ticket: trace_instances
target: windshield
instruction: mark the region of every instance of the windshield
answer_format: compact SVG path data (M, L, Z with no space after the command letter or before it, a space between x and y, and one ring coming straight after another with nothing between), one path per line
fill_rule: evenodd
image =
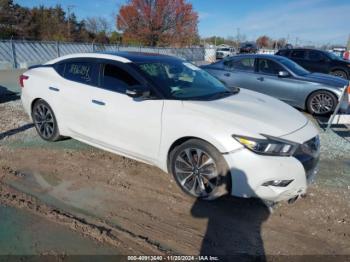
M203 70L188 62L178 60L180 61L173 61L145 63L137 64L142 73L163 91L168 98L188 100L190 99L199 100L208 100L217 99L231 95L237 91L228 88L221 82Z
M293 61L287 58L281 57L278 58L278 59L280 63L282 63L284 65L295 74L300 76L304 76L308 74L310 74L310 72L299 65Z
M343 58L341 58L341 57L337 55L332 52L327 51L325 52L327 56L333 60L341 60L342 62Z
M230 51L230 49L228 48L219 48L218 51Z

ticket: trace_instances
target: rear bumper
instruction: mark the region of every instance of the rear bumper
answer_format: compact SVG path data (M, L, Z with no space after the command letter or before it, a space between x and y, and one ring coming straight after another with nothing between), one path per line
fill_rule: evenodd
M32 100L26 93L26 91L24 87L22 90L21 96L21 100L23 107L25 111L28 115L30 118L31 116L31 104Z

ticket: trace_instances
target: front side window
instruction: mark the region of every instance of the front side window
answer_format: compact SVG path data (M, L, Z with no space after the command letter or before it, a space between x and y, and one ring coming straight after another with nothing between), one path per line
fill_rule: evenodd
M312 61L320 61L324 59L324 55L320 52L316 51L309 51L309 59Z
M98 73L98 68L96 63L90 62L67 62L65 68L64 73L64 77L69 80L85 84L92 85L97 85Z
M221 82L203 70L190 63L179 60L180 61L175 61L153 62L136 64L142 74L148 79L152 81L160 90L162 90L166 97L174 99L179 99L208 100L218 99L233 94L234 90L229 89Z
M258 62L258 71L262 73L266 74L279 75L277 74L281 71L284 71L283 67L282 67L277 63L271 60L267 59L259 59Z
M224 62L225 67L230 70L237 70L241 71L254 72L254 63L255 59L253 58L245 58L241 59L235 59L229 60Z
M287 58L279 56L276 56L276 59L287 68L295 74L300 76L304 76L310 73L310 72L305 69L298 64L291 60Z
M135 78L131 76L128 72L121 68L115 65L109 64L104 64L102 69L101 82L101 87L105 89L122 93L125 93L128 86L138 85L139 83Z

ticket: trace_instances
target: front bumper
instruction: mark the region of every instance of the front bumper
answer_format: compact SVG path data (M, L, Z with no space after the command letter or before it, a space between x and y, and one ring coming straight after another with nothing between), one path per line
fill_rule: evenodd
M318 151L312 156L301 149L297 151L295 155L290 157L266 156L257 154L245 148L243 148L236 151L223 155L230 168L232 180L232 185L231 194L235 196L248 198L255 197L265 200L277 202L291 199L299 195L305 194L307 189L308 184L312 182L318 170L318 162L319 158ZM276 180L293 180L290 184L284 187L274 186L265 186L264 183Z

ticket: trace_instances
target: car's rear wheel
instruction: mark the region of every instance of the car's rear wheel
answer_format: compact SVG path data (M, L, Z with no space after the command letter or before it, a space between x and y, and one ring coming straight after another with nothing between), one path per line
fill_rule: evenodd
M197 139L191 139L176 147L170 154L170 170L174 177L177 183L184 192L194 197L202 199L211 200L226 194L230 191L231 179L228 167L223 157L217 149L204 141Z
M36 129L38 133L41 138L47 141L56 141L60 139L61 139L55 115L48 103L41 99L37 101L33 104L32 111L32 118Z
M348 79L348 77L345 71L341 70L335 70L330 73L330 74L334 76L340 77L346 79Z
M325 115L329 114L333 112L337 104L337 99L333 93L326 91L318 91L311 94L307 101L307 108L309 113L317 115Z

